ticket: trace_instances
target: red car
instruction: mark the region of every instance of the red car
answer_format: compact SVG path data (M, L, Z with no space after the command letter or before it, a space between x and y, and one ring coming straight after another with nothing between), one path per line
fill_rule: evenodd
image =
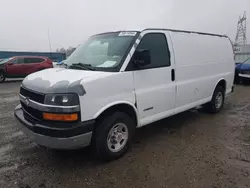
M14 57L6 59L0 61L0 82L4 82L5 80L5 78L23 78L29 74L45 69L54 67L52 62L49 58L45 57L37 56L16 56L18 57Z

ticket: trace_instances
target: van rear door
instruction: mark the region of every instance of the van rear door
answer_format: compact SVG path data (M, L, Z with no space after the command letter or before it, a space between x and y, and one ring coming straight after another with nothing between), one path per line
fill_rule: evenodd
M151 33L147 30L145 33L141 33L142 38L136 50L149 50L151 58L151 64L140 67L134 67L133 73L134 79L135 93L137 102L137 106L139 114L141 120L140 124L145 125L171 115L173 114L175 106L175 100L176 92L175 87L174 62L171 62L169 47L167 38L164 32L158 32ZM130 63L130 66L133 62L133 57Z

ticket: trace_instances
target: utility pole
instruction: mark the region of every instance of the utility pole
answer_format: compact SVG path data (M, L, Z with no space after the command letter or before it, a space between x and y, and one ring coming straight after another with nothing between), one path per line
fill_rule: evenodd
M49 44L50 54L52 51L51 42L50 35L50 31L48 26L48 40Z
M246 29L246 10L241 18L241 16L240 15L238 22L237 28L237 32L235 40L235 46L242 46L247 45Z

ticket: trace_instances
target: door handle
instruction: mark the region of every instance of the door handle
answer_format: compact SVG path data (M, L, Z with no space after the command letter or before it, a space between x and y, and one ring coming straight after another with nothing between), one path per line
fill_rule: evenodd
M171 71L171 80L174 81L175 81L175 70L173 68Z

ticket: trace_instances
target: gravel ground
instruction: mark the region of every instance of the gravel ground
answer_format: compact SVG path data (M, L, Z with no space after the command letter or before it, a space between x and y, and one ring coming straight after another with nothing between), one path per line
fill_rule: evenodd
M194 110L180 114L145 127L138 129L134 143L130 151L121 159L108 163L101 163L93 158L90 148L74 151L63 152L47 150L40 148L27 137L17 128L13 114L13 110L18 103L18 93L20 82L16 81L0 84L0 188L52 188L115 187L137 187L158 187L173 188L177 187L194 188L204 188L208 187L217 188L225 187L226 188L242 188L250 186L250 86L237 86L235 93L228 98L222 113L214 115L208 114L200 110Z

